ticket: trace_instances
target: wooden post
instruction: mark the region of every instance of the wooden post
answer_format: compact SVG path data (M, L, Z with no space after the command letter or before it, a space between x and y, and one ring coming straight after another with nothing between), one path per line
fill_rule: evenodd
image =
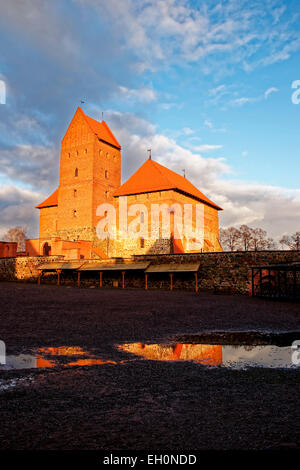
M125 271L122 271L122 287L124 290L125 286Z
M169 273L170 279L170 290L173 290L173 273Z
M149 274L145 273L145 290L148 290L148 275Z
M38 276L38 285L42 284L41 283L41 279L42 271L39 271Z
M199 273L195 272L195 288L196 294L198 291L198 274Z
M102 277L103 273L101 270L100 272L99 275L100 273L99 287L102 288L103 284L103 282Z
M57 284L59 287L60 283L60 278L61 270L56 270L57 272Z
M80 271L78 271L77 284L78 287L80 287L80 275L81 275Z
M254 278L254 269L252 266L251 271L251 296L253 296L254 298L255 294Z

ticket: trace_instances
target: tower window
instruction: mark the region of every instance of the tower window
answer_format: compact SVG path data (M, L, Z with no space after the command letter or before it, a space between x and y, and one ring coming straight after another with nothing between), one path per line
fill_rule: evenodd
M141 237L140 240L140 248L144 248L145 244L145 241L143 237Z
M109 153L106 153L106 157L109 158Z
M71 156L70 151L68 154L69 159Z
M75 188L73 192L75 198L76 196L77 198L77 191Z
M105 170L105 178L108 179L108 170Z
M108 199L109 191L105 191L105 198Z
M76 168L75 171L75 177L78 177L78 168Z
M142 223L144 223L144 212L141 212L140 217L141 224Z
M74 209L73 212L73 217L77 217L77 210Z
M79 155L79 151L77 149L76 151L76 155L78 156Z
M88 151L86 147L85 151L86 155Z
M103 152L102 149L99 149L99 155L101 156Z

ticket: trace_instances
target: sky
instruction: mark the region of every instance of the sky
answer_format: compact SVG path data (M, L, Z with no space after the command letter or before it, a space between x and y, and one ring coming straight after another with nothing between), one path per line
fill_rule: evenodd
M299 154L300 150L300 5L298 0L247 0L72 0L0 0L0 239L9 228L18 225L27 226L29 236L38 237L38 210L33 207L46 198L58 186L60 144L68 125L81 101L84 111L93 118L106 121L122 146L122 183L148 158L147 148L152 148L152 158L178 173L183 174L208 197L224 209L220 214L220 225L226 227L244 224L265 229L275 239L300 230Z

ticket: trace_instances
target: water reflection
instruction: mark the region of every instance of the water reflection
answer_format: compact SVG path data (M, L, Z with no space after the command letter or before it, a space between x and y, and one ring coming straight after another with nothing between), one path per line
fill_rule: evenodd
M290 347L279 347L271 345L265 346L239 346L196 344L174 344L170 345L158 344L129 343L118 346L118 350L137 355L144 359L159 361L191 361L206 365L221 366L229 368L240 369L250 367L289 368L296 368L297 366L292 363L291 357L292 351Z
M46 368L60 366L84 366L110 364L116 364L116 362L108 360L106 361L99 358L91 357L91 355L80 347L60 346L62 347L49 347L39 348L36 350L36 354L32 355L26 354L14 355L6 356L6 363L0 366L0 370L21 369ZM85 358L75 360L75 356L88 356ZM74 360L70 362L70 356L74 356ZM52 356L50 361L47 356Z
M99 356L91 354L79 347L70 347L66 346L56 347L46 347L37 349L33 355L23 354L6 357L6 364L0 366L0 370L44 368L48 368L60 366L65 367L103 365L107 364L118 365L122 365L132 361L144 360L161 361L190 361L204 365L211 366L222 366L227 368L240 369L251 367L286 368L296 368L297 366L292 364L292 354L293 350L289 347L279 347L271 345L263 346L253 346L194 344L148 344L138 342L122 344L116 347L120 351L134 355L132 359L121 359L117 361L111 360L104 360Z
M192 361L209 365L218 365L222 364L222 346L218 345L194 344L182 344L168 345L154 344L132 343L120 345L118 348L119 350L135 354L149 360L168 361L176 361L180 360L187 361Z

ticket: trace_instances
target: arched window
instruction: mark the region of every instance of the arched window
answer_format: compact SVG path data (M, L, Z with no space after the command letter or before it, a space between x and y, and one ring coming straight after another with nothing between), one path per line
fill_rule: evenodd
M106 192L105 190L105 198L108 199L109 193L108 189Z
M77 197L77 189L74 189L73 191L74 197Z
M109 153L107 151L106 156L108 159L109 157Z
M144 238L142 236L140 239L140 248L144 248L145 244Z
M79 155L79 151L77 149L76 151L76 155L78 156Z
M69 159L71 156L70 151L68 154Z
M99 155L101 156L103 152L102 149L99 149Z
M48 244L48 242L46 242L43 247L43 255L46 256L50 256L51 254L51 245Z
M140 219L141 223L144 223L144 212L141 212L140 215Z
M105 170L105 178L108 179L108 170Z
M78 177L78 168L76 168L75 171L75 177Z
M77 217L77 210L74 209L73 212L73 216L76 217Z

